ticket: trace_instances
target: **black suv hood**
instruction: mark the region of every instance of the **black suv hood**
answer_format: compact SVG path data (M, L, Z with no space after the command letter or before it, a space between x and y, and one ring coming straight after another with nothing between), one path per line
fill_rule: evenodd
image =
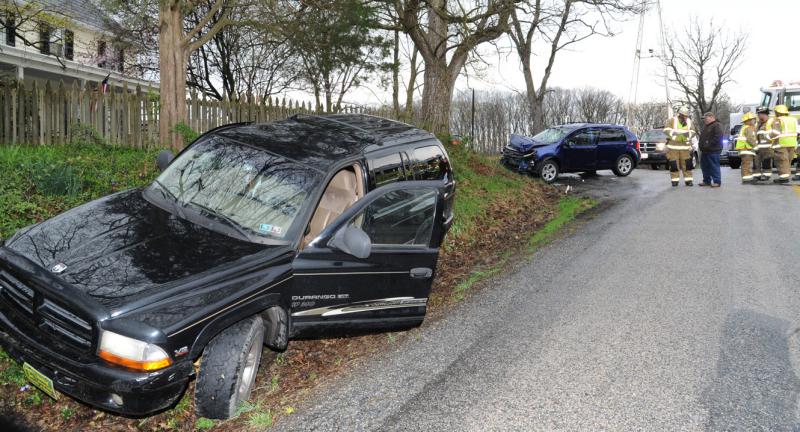
M247 242L220 234L178 217L144 200L140 188L114 194L83 205L22 231L9 240L7 247L60 277L67 283L90 296L106 307L112 308L157 290L162 290L183 280L254 254L271 249L287 249L287 246L272 246ZM65 270L58 272L60 265L66 266Z

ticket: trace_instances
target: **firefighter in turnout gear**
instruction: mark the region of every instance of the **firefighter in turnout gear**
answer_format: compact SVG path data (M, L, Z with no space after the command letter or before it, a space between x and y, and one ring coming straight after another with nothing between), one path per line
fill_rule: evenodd
M694 167L693 160L691 138L695 133L692 129L691 121L688 117L689 112L687 107L682 107L678 110L678 114L668 121L664 130L668 137L667 146L667 156L669 167L672 186L675 187L679 184L681 171L683 172L684 180L686 186L693 186L693 178L692 171Z
M741 174L743 183L753 183L757 180L753 174L753 163L756 156L755 149L757 145L756 133L755 129L756 123L756 117L751 111L743 115L742 120L743 124L736 141L735 149L738 151L741 158Z
M762 181L768 181L772 174L774 155L772 147L773 144L769 137L772 131L774 118L769 116L770 109L762 106L757 108L758 120L756 136L757 140L756 151L756 162L754 179L759 179Z
M789 115L788 107L785 105L779 105L774 108L776 117L773 123L771 133L769 137L773 139L773 150L775 150L779 174L779 178L773 181L784 184L790 182L791 172L791 163L794 157L797 145L797 119Z

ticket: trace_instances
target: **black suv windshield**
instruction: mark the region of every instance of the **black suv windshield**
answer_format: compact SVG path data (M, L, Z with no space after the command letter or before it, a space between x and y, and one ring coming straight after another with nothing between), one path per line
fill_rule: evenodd
M548 128L536 135L532 138L535 142L543 144L553 144L558 142L562 139L568 134L569 130L562 128L556 127Z
M161 190L165 198L182 207L195 209L236 231L240 236L250 239L254 236L283 239L293 227L298 215L307 203L309 196L320 180L320 175L314 170L263 150L216 136L212 136L187 148L153 183L150 188Z
M640 139L640 141L653 142L666 141L667 137L666 133L661 130L651 130L644 133Z

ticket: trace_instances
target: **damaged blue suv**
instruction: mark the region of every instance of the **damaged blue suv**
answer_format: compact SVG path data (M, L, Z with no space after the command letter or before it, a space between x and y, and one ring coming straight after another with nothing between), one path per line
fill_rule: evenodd
M560 173L577 172L593 172L599 170L610 169L618 176L624 177L630 174L640 162L639 141L635 134L624 126L609 124L574 123L550 127L531 138L519 135L511 135L509 144L504 148L501 160L502 164L514 170L539 176L547 183L552 183L557 180Z

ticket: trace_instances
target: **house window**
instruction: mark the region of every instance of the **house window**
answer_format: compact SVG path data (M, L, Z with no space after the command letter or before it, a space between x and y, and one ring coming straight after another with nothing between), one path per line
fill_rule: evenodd
M39 49L41 54L50 55L50 46L51 30L50 26L46 23L43 22L39 24Z
M105 41L98 41L98 52L97 50L98 58L98 67L103 68L105 68L107 63L106 58L106 53L107 45Z
M16 36L16 24L15 15L10 11L6 16L4 25L5 31L5 41L8 46L15 46Z
M115 50L115 62L116 70L121 73L125 72L124 71L124 63L125 59L124 54L124 49L121 47L117 47Z
M64 36L63 47L64 45L63 56L68 60L74 60L74 32L68 29L64 29Z

